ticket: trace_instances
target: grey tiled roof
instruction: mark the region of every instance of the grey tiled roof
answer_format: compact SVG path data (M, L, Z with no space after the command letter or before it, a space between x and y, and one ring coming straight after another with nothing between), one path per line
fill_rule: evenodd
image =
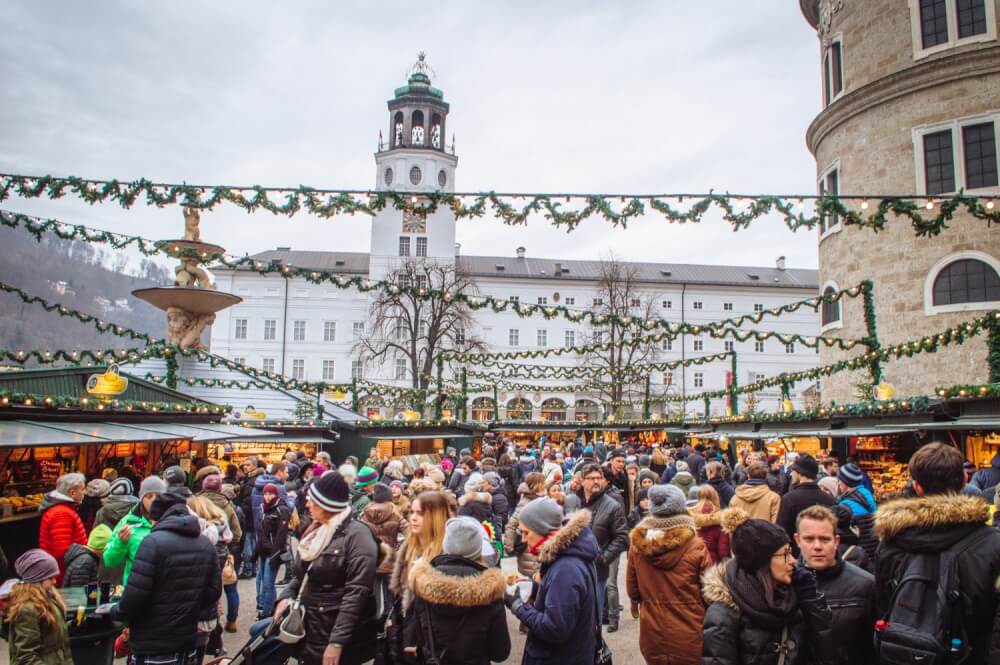
M626 262L637 271L638 280L646 283L665 284L690 284L753 287L790 288L818 290L818 271L807 269L791 269L780 270L775 267L711 265L640 262ZM525 257L458 256L458 266L471 276L495 279L556 279L556 266L560 268L560 281L596 281L600 278L601 262L596 260L575 260ZM288 250L281 249L262 252L251 257L257 261L279 260L285 264L304 268L350 274L367 274L369 269L369 253Z

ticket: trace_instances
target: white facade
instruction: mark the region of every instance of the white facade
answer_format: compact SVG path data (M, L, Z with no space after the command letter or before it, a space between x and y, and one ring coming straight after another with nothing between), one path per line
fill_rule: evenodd
M242 303L220 313L210 335L212 352L293 378L347 384L359 370L355 342L368 321L370 297L358 291L242 271L216 271L219 288L244 298ZM532 258L521 248L503 257L459 257L455 242L456 219L445 207L421 221L389 206L372 220L370 254L279 249L257 255L260 260L280 259L287 265L383 279L408 258L458 264L459 269L473 277L480 295L589 310L598 296L597 262ZM816 271L785 269L782 258L774 268L636 264L644 283L642 302L653 301L653 315L671 322L695 324L719 321L817 296ZM659 346L654 361L659 362L710 355L735 349L739 362L737 381L740 385L777 374L817 366L817 350L797 345L791 349L773 339L760 344L719 338L685 336ZM491 352L519 351L580 345L592 339L592 329L560 317L547 320L539 315L522 318L511 312L496 313L487 308L474 313L478 329L465 332L482 340ZM376 154L376 189L403 192L454 191L457 158L444 149L443 140L438 147L392 145ZM662 372L652 373L652 394L692 394L725 388L731 364L727 361L674 369L666 386ZM541 418L541 403L556 398L567 406L565 418L572 421L577 400L599 400L595 394L541 391L522 393L499 389L500 419L508 416L504 407L511 399L524 398L531 402L533 419ZM391 118L399 118L431 96L443 123L448 111L441 94L415 75L390 104ZM816 336L819 329L819 314L806 306L798 311L741 328ZM364 367L358 378L408 387L409 380L397 380L394 361L378 367ZM570 354L539 360L512 361L550 366L579 366L582 358ZM776 387L758 396L764 410L777 410L780 394ZM574 385L585 380L513 379L519 383L538 385ZM724 399L712 402L713 414L723 413ZM470 393L470 405L476 397L493 398L492 389L485 393ZM688 411L701 413L703 403L688 402ZM809 385L796 385L793 401L801 407L797 394ZM469 384L485 384L485 380L470 377ZM664 413L664 406L656 405L653 413Z

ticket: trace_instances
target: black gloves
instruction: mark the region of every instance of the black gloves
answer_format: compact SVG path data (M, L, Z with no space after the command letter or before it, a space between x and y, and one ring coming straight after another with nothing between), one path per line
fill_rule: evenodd
M515 586L514 591L509 591L505 592L504 600L505 604L512 612L516 612L517 608L523 603L519 592Z
M815 600L819 598L816 576L815 572L801 563L797 563L794 568L792 574L792 584L800 601L806 602Z

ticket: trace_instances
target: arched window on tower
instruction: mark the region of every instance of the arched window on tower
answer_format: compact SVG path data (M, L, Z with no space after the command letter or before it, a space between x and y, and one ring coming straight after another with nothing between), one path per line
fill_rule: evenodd
M566 421L566 404L563 400L556 398L551 398L544 401L541 406L541 416L542 420L551 421Z
M419 109L412 112L411 121L411 145L424 145L425 139L424 114Z
M506 408L506 417L510 420L529 420L532 415L532 405L526 398L515 398L508 401Z
M442 146L442 123L441 116L435 113L432 117L431 124L431 147L439 150Z
M821 326L825 326L841 322L841 309L839 300L831 302L824 301L821 310ZM827 286L822 293L824 297L830 296L836 293L836 289L832 286Z
M494 404L492 399L488 397L478 397L472 401L471 408L471 417L473 421L484 422L494 419Z
M575 403L575 420L580 422L595 421L600 419L599 405L594 401L585 399L578 399Z
M932 293L932 306L960 305L970 303L1000 302L1000 276L995 268L984 261L973 258L966 258L951 262L939 271L934 279Z
M404 127L404 116L402 112L397 112L394 117L393 126L393 147L401 147L403 143Z

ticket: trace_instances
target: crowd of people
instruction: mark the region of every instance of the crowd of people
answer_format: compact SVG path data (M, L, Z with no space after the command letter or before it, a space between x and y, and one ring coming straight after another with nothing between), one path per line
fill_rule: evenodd
M902 496L877 504L868 474L852 460L792 454L779 458L745 450L734 464L718 448L649 446L638 443L516 447L511 441L490 439L477 455L449 448L439 461L408 470L400 460L349 458L336 468L327 452L312 458L289 451L280 463L195 459L187 470L167 459L159 474L141 478L109 468L93 480L75 472L61 476L43 504L38 546L14 561L15 578L2 587L4 622L13 665L71 664L65 606L56 588L106 582L121 586L120 598L107 611L127 626L115 648L135 665L193 665L223 654L222 633L238 631L239 579L254 578L257 621L250 630L256 663L282 663L293 656L306 665L339 665L371 661L409 665L505 662L511 656L508 611L525 637L522 664L607 662L604 635L619 631L624 610L638 623L639 649L647 664L770 665L1000 662L1000 532L992 525L1000 462L974 474L955 447L937 442L920 447L908 462L912 482ZM516 573L505 575L500 561L515 558Z

